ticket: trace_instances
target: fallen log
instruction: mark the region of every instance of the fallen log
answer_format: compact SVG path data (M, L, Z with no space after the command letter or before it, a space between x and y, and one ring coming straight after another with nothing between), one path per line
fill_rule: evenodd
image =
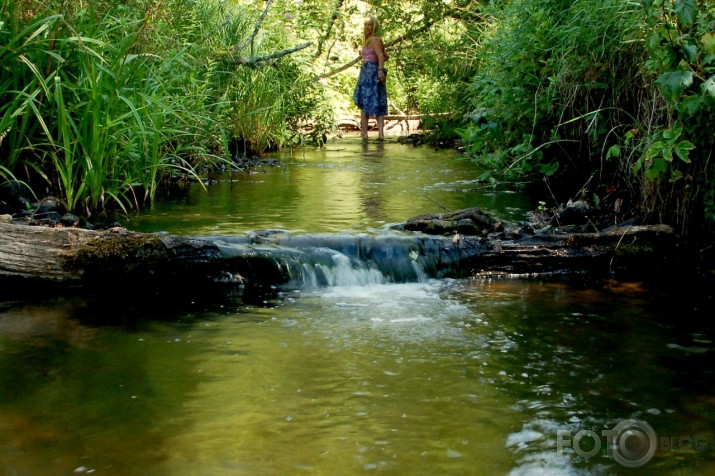
M474 276L489 276L497 274L544 274L586 272L598 275L645 276L654 271L663 270L670 265L669 260L675 258L676 241L671 227L665 224L618 227L600 232L586 233L558 233L538 235L530 235L519 239L503 240L489 240L487 250L479 255L466 260L465 265L471 266Z
M320 235L259 232L237 237L182 237L165 234L135 233L123 229L104 231L0 224L0 289L30 282L86 287L131 287L147 290L163 288L196 288L204 286L276 286L310 280L329 284L325 270L335 265L338 254L347 258L354 267L375 268L391 282L418 279L420 273L436 278L482 276L498 274L529 274L591 272L604 274L625 270L648 273L668 256L676 245L672 229L666 225L631 226L590 233L547 233L540 235L513 231L501 231L487 215L469 210L452 213L459 230L471 229L463 220L476 219L478 236L443 236L407 231L402 226L392 235L383 236L355 235ZM425 223L423 216L410 223ZM443 222L438 229L444 231Z
M108 231L93 231L81 229L0 224L0 277L4 284L22 285L26 282L88 287L116 286L152 289L190 287L200 287L216 283L242 284L246 281L240 273L250 276L251 283L274 284L285 280L278 269L264 264L281 255L281 251L263 247L244 248L243 252L221 252L219 245L210 240L159 234L147 234L130 232L124 229L112 229Z

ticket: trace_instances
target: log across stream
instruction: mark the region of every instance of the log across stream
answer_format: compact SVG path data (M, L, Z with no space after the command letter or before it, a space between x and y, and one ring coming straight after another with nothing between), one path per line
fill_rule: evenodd
M667 224L618 227L594 233L564 233L556 231L540 234L504 229L478 209L469 209L447 217L439 215L417 217L380 235L356 234L299 234L265 231L236 236L202 236L188 237L157 233L137 233L125 230L93 231L71 228L55 228L0 224L0 277L5 285L23 285L26 281L91 288L110 285L148 290L164 288L192 288L209 286L250 287L275 286L296 287L340 284L341 270L351 269L351 279L377 279L386 282L408 282L431 278L458 278L499 275L528 275L548 273L650 273L676 246L672 230ZM426 234L416 223L441 226Z

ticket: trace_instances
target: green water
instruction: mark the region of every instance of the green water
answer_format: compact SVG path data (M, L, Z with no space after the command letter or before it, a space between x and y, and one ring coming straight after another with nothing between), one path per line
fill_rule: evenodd
M0 303L0 474L237 475L358 475L715 474L715 413L712 308L697 287L674 281L664 291L642 283L582 279L514 279L494 280L434 280L400 284L388 283L283 291L270 296L162 296L149 303L135 303L130 296L99 297L80 295L22 301L6 299ZM131 229L191 234L236 233L264 227L311 231L377 230L414 214L436 210L435 201L449 208L477 206L518 219L528 201L514 192L475 190L473 167L448 153L391 144L364 151L359 143L347 141L329 151L294 154L283 167L213 185L209 198L193 189L188 196L160 203L155 210L126 223ZM626 468L605 447L586 460L570 448L557 452L558 432L589 430L600 434L626 418L648 422L657 434L655 457L639 468ZM578 450L589 451L593 445L583 438ZM273 207L257 201L262 194Z
M495 188L478 182L479 172L461 156L451 151L437 150L427 147L415 147L389 142L385 143L371 142L365 146L355 139L331 142L323 149L288 151L273 157L284 161L285 166L259 168L247 174L236 173L231 176L218 176L206 193L195 183L188 194L161 201L147 214L138 214L123 222L134 231L166 231L176 234L231 234L263 229L303 230L313 232L363 231L382 228L420 214L478 206L503 219L521 220L531 203L525 196L506 187Z

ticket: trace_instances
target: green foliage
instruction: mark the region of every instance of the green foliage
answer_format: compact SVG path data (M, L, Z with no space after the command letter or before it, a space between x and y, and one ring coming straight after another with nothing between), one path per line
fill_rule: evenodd
M59 195L66 209L91 213L108 205L125 209L150 203L164 178L175 173L196 174L199 169L217 167L229 160L227 132L256 143L259 150L281 146L322 99L305 67L291 61L277 60L269 65L245 66L236 57L247 52L256 55L284 46L293 39L274 34L253 36L247 41L255 17L242 6L216 1L173 0L159 4L62 2L57 12L42 2L4 0L0 9L0 164L1 177L12 178L22 172L35 187L42 186Z
M655 79L655 84L661 92L665 105L662 120L653 128L642 149L642 155L635 164L635 169L644 173L647 180L658 183L667 178L667 183L656 188L657 196L650 197L649 209L658 214L687 200L691 211L676 217L685 229L689 222L697 223L702 215L713 222L712 205L713 171L711 156L715 140L712 132L715 127L715 20L715 7L692 0L661 0L644 2L645 22L647 26L646 48L649 55L643 69Z
M477 71L472 81L471 107L471 125L462 131L467 151L480 162L507 174L511 178L568 173L590 170L596 154L611 137L612 131L625 126L623 120L633 117L627 110L632 99L628 94L626 83L637 76L637 49L625 39L637 29L637 11L631 3L614 0L601 1L579 0L568 2L557 0L518 1L493 3L490 22L486 25L481 47L477 51Z
M594 202L603 203L603 198L616 191L641 204L641 211L682 226L683 232L703 214L711 219L713 167L711 158L715 137L715 6L693 0L646 0L639 2L580 0L517 0L492 3L480 48L476 49L477 71L472 80L470 124L460 130L467 153L484 166L489 176L497 174L511 178L535 178L552 174L573 183L578 191L584 182L590 185Z
M91 212L108 206L126 208L149 204L163 180L180 170L182 174L223 167L230 162L228 147L235 139L250 143L257 152L305 141L322 144L337 114L356 112L351 99L358 68L331 74L318 82L316 76L354 59L361 41L363 16L374 13L381 19L384 40L403 39L390 49L390 95L394 112L457 113L464 106L465 84L474 67L473 55L480 29L474 22L480 5L476 0L461 1L451 5L438 0L422 0L405 4L379 1L368 4L355 0L299 2L280 0L261 5L249 0L170 0L163 2L83 2L76 0L52 3L35 0L1 0L0 19L0 152L2 177L21 176L34 186L59 195L66 208ZM309 40L313 47L279 58L260 59ZM451 134L454 115L434 127Z
M673 162L674 157L678 157L682 162L689 164L691 161L688 154L696 147L689 141L681 138L682 134L682 130L677 128L675 129L666 129L656 133L651 136L651 142L643 155L634 163L634 169L636 172L645 167L645 173L647 178L651 180L664 176L668 170L668 164ZM671 180L674 181L682 178L682 174L676 167L671 171L672 175Z
M132 202L138 204L137 192L143 192L148 199L154 196L159 171L166 167L169 155L165 149L171 132L166 126L166 116L176 113L157 106L158 92L161 88L161 80L154 69L157 57L138 48L148 32L148 20L139 12L123 6L90 7L67 3L59 13L42 10L40 4L5 1L3 5L3 41L0 50L3 67L0 71L0 93L4 100L2 159L8 171L32 170L36 174L26 177L37 186L37 177L44 177L50 191L58 194L65 208L72 211L83 209L90 213L109 202L124 209Z

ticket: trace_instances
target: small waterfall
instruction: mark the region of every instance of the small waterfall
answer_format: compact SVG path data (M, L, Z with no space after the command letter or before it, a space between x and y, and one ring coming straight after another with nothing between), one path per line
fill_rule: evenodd
M330 286L365 286L373 284L382 284L386 282L386 278L376 267L364 262L352 260L347 256L337 251L328 249L315 250L315 254L319 256L324 253L330 256L330 261L324 260L317 262L308 262L302 263L303 274L293 283L299 287L307 287L314 288Z
M478 254L481 248L478 241L464 241L456 246L450 238L417 234L413 235L390 234L382 235L307 234L295 235L283 232L265 232L236 237L210 237L218 247L229 274L259 285L279 285L291 288L314 288L336 286L367 286L372 284L422 282L432 278L461 277L468 272L462 266L463 259Z

